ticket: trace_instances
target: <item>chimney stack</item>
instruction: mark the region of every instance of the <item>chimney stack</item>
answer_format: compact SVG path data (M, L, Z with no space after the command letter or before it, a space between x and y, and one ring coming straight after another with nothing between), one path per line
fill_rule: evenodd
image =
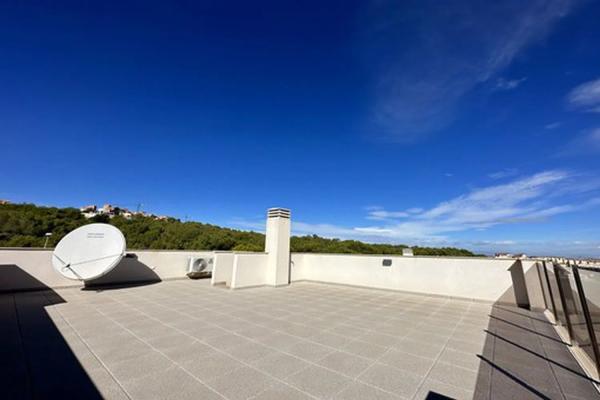
M288 285L290 281L290 258L291 214L289 209L281 208L269 208L267 216L266 238L265 245L265 251L268 255L267 284L274 286Z

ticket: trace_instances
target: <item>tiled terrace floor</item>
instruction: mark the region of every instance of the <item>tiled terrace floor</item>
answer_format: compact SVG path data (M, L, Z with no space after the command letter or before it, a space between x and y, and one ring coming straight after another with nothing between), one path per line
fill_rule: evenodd
M454 398L503 399L549 398L556 399L600 398L547 322L540 315L516 309L479 303L401 293L310 283L296 283L284 288L260 288L235 291L210 287L206 281L180 280L145 286L97 291L65 290L0 295L1 398L51 398L170 399L299 399L322 398L347 399L414 399L435 398L434 393Z

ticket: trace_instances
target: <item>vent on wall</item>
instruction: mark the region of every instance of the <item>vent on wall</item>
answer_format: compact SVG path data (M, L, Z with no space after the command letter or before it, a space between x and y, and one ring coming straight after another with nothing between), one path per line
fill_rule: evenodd
M272 208L268 210L268 218L275 218L279 217L283 218L287 218L289 219L291 215L291 213L289 209L281 208Z
M382 264L383 267L388 267L392 266L392 259L383 259Z

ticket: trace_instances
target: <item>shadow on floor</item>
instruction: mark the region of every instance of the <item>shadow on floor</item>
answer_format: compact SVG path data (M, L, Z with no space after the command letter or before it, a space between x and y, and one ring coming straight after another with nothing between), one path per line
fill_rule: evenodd
M161 282L160 277L156 274L152 268L138 260L135 254L128 254L115 268L105 275L97 279L85 283L83 290L110 290L131 287L148 285Z
M564 343L554 329L553 325L546 320L542 313L504 305L495 305L492 309L489 325L486 331L486 338L483 350L478 356L481 360L476 384L475 399L560 399L567 398L600 399L600 397L591 380L581 368L570 353L568 344Z
M97 399L103 398L96 387L64 339L62 334L48 313L46 307L66 302L62 297L16 265L0 265L0 280L16 279L38 289L46 288L48 290L0 294L0 343L2 343L0 355L0 386L2 391L0 396L4 399L72 399L76 398Z
M451 398L441 394L431 391L427 394L425 400L455 400Z

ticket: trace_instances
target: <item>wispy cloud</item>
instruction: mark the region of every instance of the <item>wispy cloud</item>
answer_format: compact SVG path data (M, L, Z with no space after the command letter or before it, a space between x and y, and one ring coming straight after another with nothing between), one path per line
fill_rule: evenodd
M419 3L419 7L399 7L395 1L377 1L373 11L368 14L372 17L365 42L368 42L366 54L377 78L376 100L374 107L375 118L388 136L393 140L406 142L416 140L433 131L439 130L452 121L459 103L463 96L481 83L488 81L504 69L526 48L544 38L560 19L569 13L575 1L565 0L535 0L526 2L463 2L440 8L438 2ZM521 82L502 80L499 85L507 89L516 87Z
M523 78L517 79L512 79L498 78L494 86L494 90L501 91L507 91L515 89L528 79L524 76Z
M557 254L589 255L599 245L599 241L575 246L564 241L553 243L540 240L518 240L508 237L497 240L476 240L481 232L500 225L540 223L558 215L589 210L600 206L600 180L589 175L561 170L550 170L514 179L506 183L477 188L428 208L414 207L393 212L380 206L366 206L365 220L372 222L357 226L329 223L308 223L304 221L292 220L292 230L295 235L317 235L330 238L355 239L370 242L404 243L413 245L454 246L466 247L480 252L509 251L544 253L548 254L555 250ZM265 225L264 220L245 221L237 218L231 225L239 228L264 231Z
M510 177L515 176L519 173L518 169L514 168L508 168L488 174L488 176L492 179L501 179Z
M379 242L402 242L424 244L446 244L452 242L453 233L486 229L499 225L507 224L540 222L554 216L600 206L599 185L589 185L576 174L558 170L551 170L514 180L508 183L475 189L465 194L443 202L430 209L415 209L399 211L389 211L382 209L370 210L365 218L369 220L380 220L383 224L354 227L348 227L329 224L311 224L299 222L294 222L294 232L298 234L317 234L328 237L348 238ZM574 193L585 196L574 199L568 197Z
M492 253L498 252L525 253L529 255L548 255L574 257L598 257L600 254L600 241L586 240L528 240L522 241L504 240L490 241L472 241L465 243L469 248L477 252Z
M550 123L544 126L544 128L548 130L552 130L557 128L560 127L561 123L559 122L552 122L554 123Z
M576 87L568 94L567 99L568 103L574 108L582 111L600 113L600 79L595 80L584 83Z
M381 207L377 207L379 208L369 210L368 214L366 218L372 220L385 220L402 218L406 218L411 216L420 213L424 210L421 208L410 208L404 211L389 211L385 210Z
M600 153L600 128L584 131L568 143L566 145L563 150L559 152L559 156L591 155Z

